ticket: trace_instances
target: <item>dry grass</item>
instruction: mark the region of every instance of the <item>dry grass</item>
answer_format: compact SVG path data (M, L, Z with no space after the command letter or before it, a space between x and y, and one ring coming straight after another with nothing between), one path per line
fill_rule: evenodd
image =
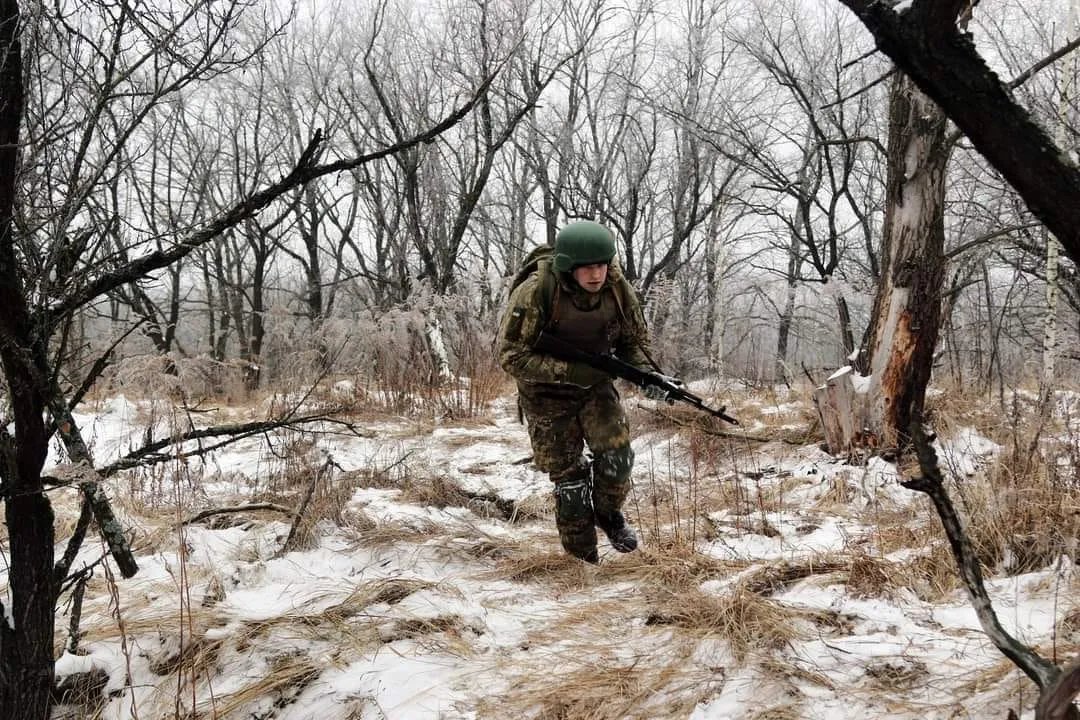
M865 674L870 683L871 687L883 691L904 692L922 684L930 677L930 672L925 663L917 659L900 657L895 659L883 660L870 663L865 670Z
M776 680L786 687L787 694L792 695L801 694L796 685L796 680L828 690L835 690L837 685L825 675L806 668L789 659L779 655L772 655L760 659L758 666L763 673ZM796 707L785 703L777 707L784 708L792 708Z
M756 712L749 716L747 720L799 720L805 716L801 706L797 704L789 702L785 702Z
M675 592L693 589L708 580L727 577L746 567L748 563L722 560L703 554L687 544L669 544L647 545L604 568L605 576L615 581L631 581L642 587L659 587Z
M921 600L928 602L936 602L942 600L960 587L960 580L957 573L956 562L948 545L942 538L929 547L927 551L907 561L898 564L894 577L895 585L912 589Z
M413 641L427 652L449 654L460 657L471 655L474 651L467 640L473 636L469 628L460 616L453 614L447 614L434 617L423 617L399 619L381 627L379 635L381 641L386 644L407 640Z
M501 673L509 686L495 699L482 699L476 707L479 718L491 719L511 717L562 720L674 720L687 717L697 705L710 699L723 686L724 670L690 660L697 640L673 638L668 632L634 632L635 648L631 650L611 635L612 629L629 627L624 603L606 601L560 615L556 623L531 636L521 655Z
M1006 461L999 462L982 481L966 482L958 486L955 495L968 517L968 530L974 549L984 564L1011 573L1027 572L1046 567L1062 554L1069 554L1076 538L1080 535L1080 487L1071 482L1065 482L1048 472L1047 467L1041 459L1033 470L1022 477L1013 475Z
M401 485L402 492L401 501L418 505L438 508L455 507L470 508L471 497L457 485L443 477L436 476L428 478L410 478Z
M950 481L949 490L954 502L966 517L966 525L974 548L984 565L997 571L1012 574L1035 570L1047 566L1063 553L1067 553L1080 532L1080 487L1075 478L1080 465L1080 435L1064 423L1068 418L1053 417L1043 426L1030 398L1016 394L1013 405L1004 412L992 402L954 390L950 396L935 398L934 406L939 435L947 441L954 435L952 428L977 427L980 433L1002 445L1001 453L973 474L967 475L950 466L948 457L941 458L941 467Z
M901 585L902 578L898 572L897 564L858 552L853 555L848 565L847 590L854 598L893 598Z
M316 680L325 669L311 659L298 653L288 653L271 659L268 663L267 670L258 681L253 682L239 690L215 697L213 704L205 703L199 711L217 718L228 718L252 703L268 698L273 698L273 707L280 709L292 704L302 691Z
M418 519L410 519L408 524L400 520L384 521L375 521L366 516L371 522L371 528L365 528L349 524L356 544L375 549L383 549L396 548L403 545L419 545L429 540L440 533L442 528L434 522Z
M750 654L777 650L801 636L809 614L762 597L739 585L730 594L719 596L688 589L679 593L661 591L654 594L652 604L653 610L646 620L647 625L673 626L698 638L709 637L725 640L737 662L743 663Z
M837 560L811 558L801 562L781 562L760 568L741 580L742 585L748 592L767 597L785 589L794 583L812 576L830 574L847 568L848 563Z
M638 662L622 663L613 658L599 658L594 661L561 659L558 673L546 672L540 669L517 682L505 696L496 701L482 701L477 705L478 718L492 720L510 717L531 718L538 720L676 720L687 717L697 705L709 699L716 691L714 673L679 662L657 667Z
M509 557L499 560L495 569L480 575L480 579L535 583L548 583L564 587L579 583L585 571L584 564L561 550L553 551L538 550L533 542L520 545Z
M901 550L924 548L941 536L940 524L925 504L917 503L906 508L886 509L878 507L869 509L860 519L871 528L870 545L876 554L885 555Z

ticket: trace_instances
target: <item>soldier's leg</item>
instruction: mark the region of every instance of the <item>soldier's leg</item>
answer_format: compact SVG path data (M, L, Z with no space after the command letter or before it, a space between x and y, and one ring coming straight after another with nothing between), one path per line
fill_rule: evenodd
M597 539L591 493L591 470L586 460L580 457L575 466L560 474L550 473L555 485L556 523L562 546L568 553L585 561L593 563L598 562Z
M527 398L523 396L522 403L527 419L535 466L548 473L553 482L556 506L556 523L562 547L570 554L588 562L598 562L597 541L591 494L591 469L582 456L584 436L578 416L580 401L562 401L553 397Z
M628 423L617 392L611 383L595 386L581 414L583 433L593 455L592 468L593 487L592 498L596 525L604 531L612 545L618 552L630 552L638 547L637 537L627 525L621 510L630 489L634 455L631 448Z

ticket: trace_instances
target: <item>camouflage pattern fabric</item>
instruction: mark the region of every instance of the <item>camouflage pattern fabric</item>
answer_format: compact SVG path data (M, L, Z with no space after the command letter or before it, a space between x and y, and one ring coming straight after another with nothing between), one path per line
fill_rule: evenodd
M562 547L570 554L588 562L598 562L597 535L591 497L591 474L589 466L582 462L568 475L561 478L555 485L556 523Z
M633 466L634 454L629 444L594 455L592 470L594 487L592 496L594 508L597 515L607 516L620 511L630 489L630 479Z
M563 547L571 554L583 558L595 549L596 540L594 511L607 513L621 509L630 488L630 479L633 462L628 423L616 389L610 380L587 389L569 385L521 385L519 398L526 417L534 455L533 462L538 469L548 472L555 485L557 510L556 521ZM584 481L588 486L583 499L563 491L578 487ZM586 443L594 456L590 466L584 459L583 453Z
M544 292L544 273L553 273L546 261L537 273L529 277L512 292L500 324L499 345L499 361L504 370L520 382L533 383L565 383L571 373L571 363L534 351L533 346L542 330L547 329L553 311ZM620 307L620 332L613 351L618 358L639 367L652 367L648 357L651 352L650 338L639 300L616 263L612 263L602 293L613 293ZM562 274L554 273L558 286L558 295L568 295L572 298L587 293Z
M628 423L617 391L609 375L583 373L577 365L532 350L540 332L548 328L560 303L571 302L582 310L595 307L601 298L586 292L563 273L554 273L547 262L542 262L538 273L527 278L513 290L500 326L499 359L502 367L518 381L520 406L526 418L536 467L548 473L555 485L556 523L565 551L588 562L596 562L596 512L606 517L620 510L629 491L633 460ZM649 367L650 340L640 303L616 263L611 263L606 285L599 291L614 299L618 312L613 315L602 313L602 333L612 341L611 353L638 367ZM576 338L589 338L590 330L577 324L595 320L587 312L567 314L564 332ZM553 276L557 283L555 298L545 291L545 282L551 288ZM594 457L590 466L583 458L586 445ZM607 318L615 319L615 328L607 327Z

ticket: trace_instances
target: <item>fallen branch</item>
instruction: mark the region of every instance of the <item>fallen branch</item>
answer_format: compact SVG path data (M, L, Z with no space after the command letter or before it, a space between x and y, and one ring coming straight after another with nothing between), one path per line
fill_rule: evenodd
M1040 695L1036 711L1036 720L1077 720L1080 716L1072 701L1080 691L1080 663L1073 663L1064 673L1057 665L1042 657L1032 648L1012 636L1001 626L982 579L980 565L962 521L946 490L936 454L919 420L911 424L911 439L917 455L921 476L901 483L905 487L927 494L933 503L942 523L961 577L982 628L994 645L1039 687Z
M293 510L287 507L273 503L248 503L243 505L205 509L181 521L179 525L184 526L218 515L254 511L272 511L291 516L296 514Z
M319 480L325 476L329 478L332 467L338 467L331 456L326 461L321 468L313 474L302 501L294 516L288 535L278 555L282 555L294 549L298 530L312 499Z

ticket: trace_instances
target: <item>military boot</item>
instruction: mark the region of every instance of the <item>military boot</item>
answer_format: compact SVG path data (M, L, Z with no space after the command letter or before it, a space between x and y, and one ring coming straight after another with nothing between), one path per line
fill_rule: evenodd
M636 534L627 524L623 515L620 511L611 511L609 512L596 512L595 517L596 525L602 529L608 538L610 543L615 550L621 553L627 553L636 550L638 546L638 540Z
M591 494L587 476L575 475L557 482L555 488L556 512L556 522L562 546L569 554L590 563L597 563L599 559L597 548L597 537L591 500Z

